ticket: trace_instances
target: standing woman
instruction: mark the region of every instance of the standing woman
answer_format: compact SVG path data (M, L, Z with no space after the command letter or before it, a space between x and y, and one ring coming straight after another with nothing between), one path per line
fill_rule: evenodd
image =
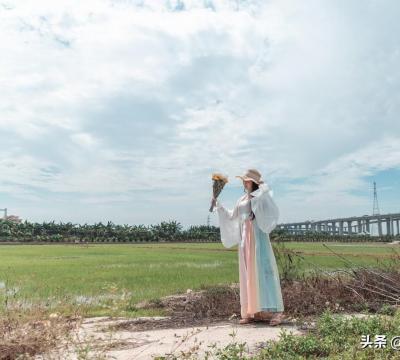
M281 291L279 275L276 261L269 237L269 233L276 227L279 215L279 211L273 199L269 187L261 178L261 174L255 169L249 169L244 175L235 177L242 178L245 194L239 198L233 210L227 210L213 197L212 202L216 207L219 218L221 241L225 247L231 247L238 244L241 317L240 323L244 324L256 320L267 320L269 313L273 314L269 325L278 325L282 322L284 308Z

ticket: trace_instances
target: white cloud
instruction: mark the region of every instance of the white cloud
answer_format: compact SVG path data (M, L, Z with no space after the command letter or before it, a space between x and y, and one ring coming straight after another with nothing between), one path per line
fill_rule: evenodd
M47 197L57 199L48 210L39 213L50 219L55 210L64 219L86 219L83 211L73 214L56 206L66 196L84 204L93 216L114 216L114 221L127 221L125 204L136 215L138 201L154 206L136 216L139 221L152 222L164 217L174 217L187 223L202 223L207 215L211 171L222 171L232 176L249 167L258 167L271 184L280 190L274 192L281 205L282 220L341 215L345 212L363 212L370 200L356 192L368 185L364 177L389 169L399 169L398 150L400 127L398 120L400 80L397 69L400 53L396 35L400 26L395 15L399 7L398 2L352 1L250 1L173 1L87 1L83 2L9 1L0 7L0 85L0 140L5 150L0 155L0 188L3 194L20 198L27 192L34 203L44 201L37 191L50 192ZM22 216L39 220L38 213L25 207ZM94 207L97 203L108 204L104 213ZM241 185L233 179L229 186Z
M287 192L281 201L289 210L286 215L293 219L306 208L306 216L312 217L316 219L343 216L362 215L361 212L369 213L372 205L372 184L364 179L382 171L390 169L400 169L400 138L392 137L386 137L363 147L356 151L337 158L326 166L311 174L305 183L287 185ZM368 197L357 194L359 192L368 192ZM397 195L396 189L391 187L390 192ZM380 187L379 191L385 190L385 187Z

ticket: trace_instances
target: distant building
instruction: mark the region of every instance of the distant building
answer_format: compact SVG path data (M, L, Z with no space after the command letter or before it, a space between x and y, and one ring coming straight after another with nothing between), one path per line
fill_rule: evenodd
M9 215L4 218L7 220L12 221L16 223L21 223L22 221L23 220L18 217L20 216L14 215Z

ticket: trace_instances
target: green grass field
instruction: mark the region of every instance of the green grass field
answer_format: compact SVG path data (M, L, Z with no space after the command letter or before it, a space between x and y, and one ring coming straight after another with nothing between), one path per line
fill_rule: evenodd
M16 301L27 304L41 301L60 308L79 306L85 307L89 314L136 314L132 305L141 300L156 299L162 296L222 283L238 282L238 256L236 248L226 249L219 243L199 243L193 244L175 243L165 244L134 244L68 245L0 245L0 297L2 309L6 302ZM396 248L386 244L355 244L327 243L329 247L360 265L377 265L377 258L386 262ZM312 263L327 269L343 268L343 263L320 243L284 243L286 248L301 252L307 261L301 265L306 271L313 268Z

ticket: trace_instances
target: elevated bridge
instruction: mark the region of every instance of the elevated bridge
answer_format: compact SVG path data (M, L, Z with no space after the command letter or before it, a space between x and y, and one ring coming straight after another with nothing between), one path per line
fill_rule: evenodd
M338 218L314 221L312 220L301 222L288 223L278 224L276 228L279 229L283 229L293 234L303 234L307 232L315 232L328 233L332 235L343 235L366 234L374 235L371 231L373 227L377 229L375 234L378 236L389 235L399 235L400 213L388 213L390 214L366 215L357 217Z

